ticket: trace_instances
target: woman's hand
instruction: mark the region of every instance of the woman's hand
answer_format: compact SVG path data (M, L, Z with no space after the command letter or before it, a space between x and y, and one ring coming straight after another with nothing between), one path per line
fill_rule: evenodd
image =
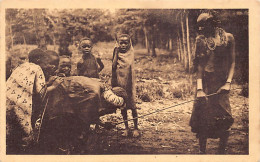
M59 76L51 76L48 80L46 84L48 85L46 86L51 86L53 83L58 77Z
M197 95L196 96L199 101L203 102L207 102L208 100L207 96L203 90L202 89L198 89L197 91Z
M197 96L195 97L200 98L201 98L205 97L206 99L206 95L202 89L198 89L200 90L197 90Z
M225 92L229 92L231 88L231 83L225 83L222 87L221 86L217 92L218 93Z

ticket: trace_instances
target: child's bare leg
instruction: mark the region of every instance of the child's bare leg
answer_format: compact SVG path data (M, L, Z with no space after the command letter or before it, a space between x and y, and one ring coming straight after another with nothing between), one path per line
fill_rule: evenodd
M136 109L132 109L132 115L134 119L133 122L134 120L134 126L133 137L137 137L141 134L138 132L138 121L137 116L138 118L137 111Z
M132 109L132 115L134 119L133 122L134 120L134 129L138 129L138 121L137 117L138 117L136 109Z
M202 136L199 137L199 142L200 150L200 154L205 154L206 153L206 149L207 137L206 137L202 135Z
M230 132L227 131L223 132L223 134L220 138L219 144L219 148L218 153L221 154L225 154L226 150L227 143L229 135L229 133Z
M128 136L129 130L128 121L126 121L127 119L127 109L123 109L122 111L121 109L121 114L122 114L125 126L126 129L123 131L122 136Z

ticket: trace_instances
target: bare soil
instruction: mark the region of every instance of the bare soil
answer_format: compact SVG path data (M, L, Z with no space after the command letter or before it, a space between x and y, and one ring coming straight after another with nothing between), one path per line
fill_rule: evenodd
M117 125L116 128L109 130L103 128L99 131L92 130L88 137L82 141L81 147L75 152L65 152L71 154L199 154L199 149L198 140L190 128L189 123L193 105L193 101L185 104L178 106L156 113L144 117L139 119L139 129L141 136L137 138L131 136L127 137L120 136L124 128L124 124ZM176 57L177 53L174 50L171 57L167 51L156 49L158 56L157 58L153 58L148 55L145 49L136 49L135 61L137 98L138 115L141 116L148 113L194 99L195 78L193 74L186 73L181 63L177 61ZM231 128L230 133L227 150L227 154L248 154L248 111L249 113L248 98L240 96L242 85L233 84L230 93L230 100L233 116L235 121ZM111 76L111 61L114 43L101 43L94 45L93 51L96 51L101 58L105 66L101 73L101 79L108 84ZM119 110L114 114L106 115L101 118L104 121L115 123L123 121ZM209 139L207 145L207 154L216 154L218 146L218 139ZM70 49L73 53L72 58L72 72L74 72L76 67L76 63L81 57L75 46L71 46ZM29 49L33 49L33 47L17 47L16 51L10 51L11 55L16 56L16 53L28 53ZM130 110L127 118L132 118ZM130 125L133 129L133 124L131 120ZM27 51L22 52L21 49L26 49ZM56 49L49 46L48 49Z
M124 128L124 124L117 125L117 127L111 130L101 129L101 132L97 133L94 130L86 142L86 147L82 154L199 154L199 148L198 140L195 135L190 129L189 122L193 106L193 101L179 106L177 106L139 119L139 127L141 135L138 139L131 136L127 137L120 136ZM158 50L158 58L153 58L149 57L144 49L140 49L136 51L136 60L137 100L139 109L138 112L139 116L174 105L194 99L194 74L190 75L185 72L182 65L173 56L169 57L168 53L162 50ZM233 84L230 94L230 101L232 109L232 113L235 121L230 130L230 135L226 154L248 154L248 98L240 96L242 85ZM207 154L216 154L217 152L219 139L208 139L207 146ZM109 121L115 123L123 121L119 109L115 114L107 115L101 118L104 121ZM106 67L101 75L108 74L111 67L111 61L108 56L103 54L104 62ZM128 113L128 118L132 118L130 109ZM133 123L129 122L133 127Z

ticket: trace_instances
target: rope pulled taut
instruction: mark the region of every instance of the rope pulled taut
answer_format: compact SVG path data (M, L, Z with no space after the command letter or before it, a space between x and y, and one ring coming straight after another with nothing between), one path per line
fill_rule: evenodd
M196 100L198 100L196 99L198 98L187 101L174 105L158 110L145 114L141 116L136 117L131 119L125 120L121 122L116 123L114 126L121 124L125 122L140 118L142 118L149 115L159 112L175 107L188 103L192 102ZM205 96L206 97L210 97L215 95L219 93L216 92ZM238 89L242 89L240 88L235 88Z

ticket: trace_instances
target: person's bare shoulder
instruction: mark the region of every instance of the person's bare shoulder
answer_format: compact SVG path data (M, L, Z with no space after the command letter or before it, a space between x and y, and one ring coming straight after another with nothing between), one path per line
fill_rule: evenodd
M200 40L205 39L205 36L203 35L198 35L197 37L196 35L196 40Z
M198 35L196 38L196 43L199 44L203 44L205 40L205 36L203 35Z
M78 66L83 64L84 60L81 58L77 63Z
M231 43L233 44L235 42L235 38L234 38L233 34L230 33L226 33L227 40L228 44Z

